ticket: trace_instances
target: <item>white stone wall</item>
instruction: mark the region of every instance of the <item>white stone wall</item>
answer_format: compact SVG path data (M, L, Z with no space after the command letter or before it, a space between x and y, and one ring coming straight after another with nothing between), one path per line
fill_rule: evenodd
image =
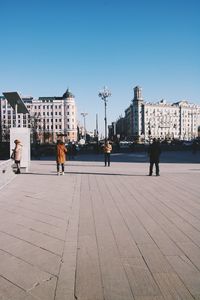
M12 152L12 149L16 148L15 147L15 145L14 140L19 139L22 145L22 149L21 158L20 167L25 169L26 173L29 169L30 165L30 129L26 128L11 128L10 131L10 156Z
M0 189L10 182L16 175L14 174L12 166L13 166L13 161L10 159L5 161L0 161Z

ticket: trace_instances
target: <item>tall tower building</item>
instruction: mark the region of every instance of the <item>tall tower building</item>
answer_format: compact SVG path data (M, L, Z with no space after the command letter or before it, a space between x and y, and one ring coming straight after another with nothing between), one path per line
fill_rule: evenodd
M75 98L73 94L67 89L65 93L63 94L64 108L64 131L66 135L67 133L67 139L70 141L77 141L77 128L76 111Z
M133 135L135 139L139 139L139 138L143 133L144 130L143 125L143 104L142 91L141 87L137 86L132 90L134 90L133 107Z
M133 89L134 91L134 99L132 100L137 101L143 101L142 95L142 91L141 87L137 86Z

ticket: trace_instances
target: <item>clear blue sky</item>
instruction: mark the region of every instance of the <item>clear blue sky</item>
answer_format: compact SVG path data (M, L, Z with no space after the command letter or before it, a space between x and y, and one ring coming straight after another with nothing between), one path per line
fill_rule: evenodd
M108 109L108 123L117 119L129 105L133 96L133 87L140 85L143 90L143 96L146 101L158 101L163 98L170 102L186 99L192 102L200 104L200 0L70 0L25 0L0 1L0 35L1 39L0 56L0 94L4 91L17 90L24 95L41 96L61 96L68 87L75 95L78 108L78 118L83 122L80 112L89 112L86 121L87 129L93 130L95 126L95 116L98 112L100 132L104 127L104 111L103 102L98 96L98 92L105 84L111 91L113 96L109 98Z

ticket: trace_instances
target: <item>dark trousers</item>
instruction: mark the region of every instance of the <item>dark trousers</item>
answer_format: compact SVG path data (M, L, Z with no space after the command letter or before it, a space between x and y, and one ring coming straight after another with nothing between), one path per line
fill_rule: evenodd
M156 171L156 175L159 175L159 161L152 161L150 162L149 175L152 175L153 171L153 165L155 164Z
M108 163L108 166L110 166L110 153L105 153L104 155L105 163L105 167Z
M20 174L21 173L20 168L20 161L15 160L16 168L17 166L16 174Z
M64 172L64 163L60 164L57 162L57 172L59 172L60 166L61 164L62 172Z

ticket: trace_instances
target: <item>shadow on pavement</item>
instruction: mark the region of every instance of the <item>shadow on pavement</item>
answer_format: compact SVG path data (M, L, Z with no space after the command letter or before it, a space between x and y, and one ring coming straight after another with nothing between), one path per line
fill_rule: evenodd
M108 173L92 172L75 172L75 171L73 172L65 171L65 175L71 174L80 175L101 175L106 176L104 175L113 176L111 175L116 176L140 176L145 177L149 175L144 174L131 174L115 173ZM59 175L61 176L57 176L57 172L51 173L42 173L26 172L28 173L23 173L20 175L31 175L44 176L48 175L50 176L63 177L65 176Z

